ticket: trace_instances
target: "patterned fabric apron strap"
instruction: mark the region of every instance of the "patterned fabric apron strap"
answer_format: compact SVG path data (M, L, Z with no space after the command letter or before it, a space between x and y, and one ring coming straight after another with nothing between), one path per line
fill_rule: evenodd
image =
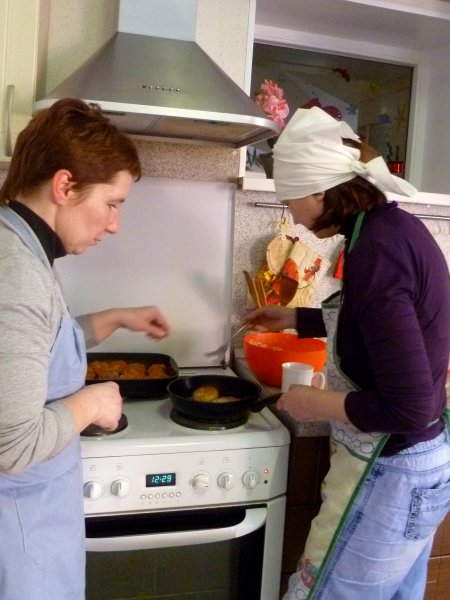
M340 534L345 527L348 513L353 501L370 472L388 438L387 434L361 432L351 425L332 420L330 439L330 468L322 484L322 504L317 516L313 519L303 554L299 562L297 572L291 576L285 600L304 599L313 600L333 563L333 558L340 549ZM358 386L341 372L339 358L336 352L336 334L339 312L342 301L342 294L336 294L322 305L323 317L327 332L327 351L326 372L327 382L330 389L347 392L357 390ZM365 213L359 213L349 247L350 252L358 238Z
M443 418L447 428L450 433L450 408L447 407L444 412L443 414Z

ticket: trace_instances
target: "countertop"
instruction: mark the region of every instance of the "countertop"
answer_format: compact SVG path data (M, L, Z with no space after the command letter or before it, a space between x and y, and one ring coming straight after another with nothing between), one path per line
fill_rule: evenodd
M292 436L297 437L307 437L328 436L330 431L329 425L327 421L305 422L297 422L284 411L271 407L273 411L289 430ZM280 392L280 388L268 386L260 382L254 375L248 366L245 358L243 348L239 347L234 347L234 358L233 369L239 376L259 384L262 389L262 396L265 397ZM446 389L447 391L447 402L450 409L450 370L449 372Z
M330 431L329 425L327 421L303 422L298 422L284 411L279 410L274 407L270 408L289 430L292 436L297 437L309 437L328 436ZM265 397L280 392L281 388L272 387L261 383L254 375L248 366L244 356L244 352L243 348L236 347L234 350L234 355L233 370L241 377L253 381L261 386L262 390L262 396Z

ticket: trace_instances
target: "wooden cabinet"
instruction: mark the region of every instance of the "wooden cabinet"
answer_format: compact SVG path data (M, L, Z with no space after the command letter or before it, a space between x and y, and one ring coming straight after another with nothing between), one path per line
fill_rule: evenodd
M0 0L0 87L2 95L2 101L0 163L8 163L18 134L28 122L32 114L36 80L38 49L38 31L40 4L40 0Z
M117 0L73 0L69 2L52 2L48 0L0 0L0 83L2 111L0 121L0 165L7 166L17 135L27 124L32 114L36 95L42 97L45 93L54 87L100 47L117 30Z
M448 600L450 597L450 513L446 518L437 531L434 542L428 569L427 585L426 589L425 600Z
M321 502L320 491L321 483L329 467L329 439L326 435L321 437L291 437L289 471L282 565L282 570L280 590L280 598L285 593L289 577L296 569L297 562L303 550L309 530L311 520L315 517L319 510Z
M290 574L295 571L297 562L303 550L308 533L311 521L318 512L321 503L320 492L321 483L329 467L329 441L327 436L322 437L292 437L291 441L286 513L280 594L280 599L286 591ZM450 513L437 531L429 564L427 586L424 600L448 600L450 596Z

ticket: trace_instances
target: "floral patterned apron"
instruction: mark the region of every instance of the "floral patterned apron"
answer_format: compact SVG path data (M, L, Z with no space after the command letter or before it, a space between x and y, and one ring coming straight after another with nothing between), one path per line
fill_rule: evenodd
M58 455L30 468L23 473L16 475L0 473L0 528L3 540L10 540L0 551L0 598L10 600L84 600L85 560L85 542L81 467L79 437L77 436ZM47 403L73 393L84 386L86 369L86 354L83 331L69 313L55 278L62 309L62 319L49 358ZM53 272L50 264L38 240L32 231L18 215L8 207L1 207L0 220L7 223L49 270Z
M331 419L330 445L331 449L330 468L322 484L321 492L323 501L318 515L313 519L303 554L298 565L298 569L289 579L289 588L283 600L313 599L320 584L326 577L333 562L334 555L339 549L338 543L340 534L344 528L347 515L353 501L366 479L388 438L388 434L372 433L363 433L350 424L346 424ZM342 373L336 351L337 326L340 307L342 303L342 294L338 293L322 304L323 317L327 333L327 350L326 373L328 387L335 391L351 392L360 388ZM358 239L364 215L359 213L349 247L349 253Z

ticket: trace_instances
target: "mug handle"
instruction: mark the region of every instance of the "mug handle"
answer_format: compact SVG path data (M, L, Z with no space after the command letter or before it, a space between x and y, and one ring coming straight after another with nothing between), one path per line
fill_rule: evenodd
M325 376L323 372L314 372L313 375L311 382L311 386L316 387L320 389L324 389L326 381Z

